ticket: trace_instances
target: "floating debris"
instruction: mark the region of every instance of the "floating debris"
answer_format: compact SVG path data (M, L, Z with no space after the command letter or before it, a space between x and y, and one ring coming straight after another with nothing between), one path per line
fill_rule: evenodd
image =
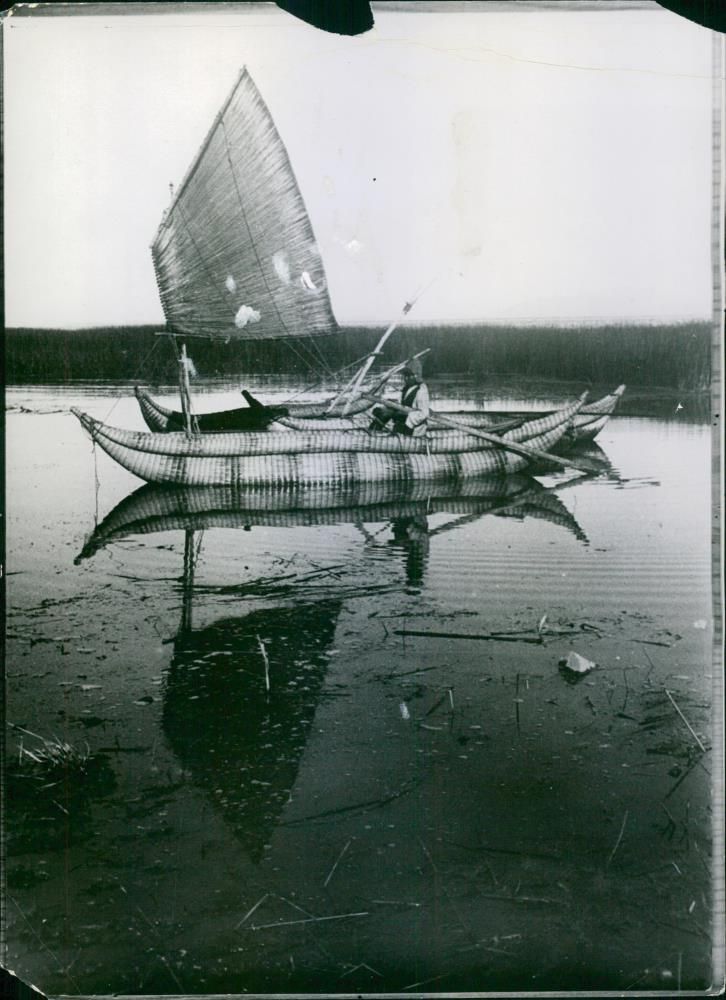
M673 706L695 740L698 746L703 753L707 753L706 748L688 721L669 690L665 689L665 692Z
M324 882L324 887L327 887L340 862L347 851L350 845L351 841L349 839L343 848Z
M235 929L239 929L254 913L265 900L269 897L269 893L265 893L252 907L235 926Z
M596 663L588 659L574 651L570 651L567 656L560 659L559 664L560 668L572 675L572 679L578 679L596 668Z
M256 637L263 660L265 673L264 680L265 678L265 687L267 692L270 693L269 660L265 645L258 634Z
M629 812L626 808L623 818L619 833L615 844L606 862L606 869L610 865L621 843L627 822Z
M297 920L281 921L260 925L252 925L249 929L255 931L304 924L369 916L368 911L361 911L342 914L337 914L326 916L315 916Z

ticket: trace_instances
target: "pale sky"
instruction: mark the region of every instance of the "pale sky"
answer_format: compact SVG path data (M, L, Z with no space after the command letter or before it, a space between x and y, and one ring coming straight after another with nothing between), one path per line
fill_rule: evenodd
M433 280L410 315L411 322L472 321L676 320L711 317L711 256L712 33L660 8L628 11L486 11L380 11L372 32L352 39L320 32L272 6L181 15L9 18L4 24L6 325L58 328L164 322L148 250L173 185L178 185L243 65L248 66L287 147L325 262L333 308L339 323L383 323L397 316L406 300Z

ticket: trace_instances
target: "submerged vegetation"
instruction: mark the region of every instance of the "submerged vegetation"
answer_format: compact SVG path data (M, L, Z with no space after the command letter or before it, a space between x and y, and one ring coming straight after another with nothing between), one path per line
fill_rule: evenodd
M28 747L21 741L18 751L17 764L18 772L42 784L43 788L49 788L70 777L82 777L87 771L92 758L87 743L83 749L76 746L55 736L51 738L45 738L20 727L15 727L20 733L32 738L34 746Z
M711 327L706 321L664 325L616 325L569 328L550 326L517 327L476 325L440 326L406 326L397 331L385 353L392 364L426 347L430 348L428 368L440 374L469 373L480 378L496 374L511 374L593 382L625 382L631 385L672 387L682 390L707 389L710 383ZM60 383L81 380L139 380L151 383L176 380L176 359L167 338L158 335L157 325L66 330L15 328L5 332L5 378L9 384ZM190 349L200 375L210 377L240 376L246 373L321 373L321 358L331 372L353 362L373 349L382 330L374 327L344 327L322 341L278 341L221 343L195 339Z
M90 809L94 801L111 793L116 786L115 776L106 754L100 751L92 752L87 744L72 743L55 735L46 737L11 723L10 727L18 736L17 751L8 754L5 771L8 799L14 806L8 813L7 831L10 856L22 854L29 850L54 851L67 849L71 843L85 840L93 835ZM12 870L10 882L14 888L32 887L47 876L47 871L37 866L27 868L21 867Z

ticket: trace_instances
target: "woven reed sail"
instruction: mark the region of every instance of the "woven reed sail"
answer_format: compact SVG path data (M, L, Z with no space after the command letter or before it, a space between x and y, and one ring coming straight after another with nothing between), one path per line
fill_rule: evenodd
M176 334L224 339L263 339L314 336L332 333L336 329L323 264L305 206L285 148L267 108L247 70L243 69L161 222L151 249L162 304L169 329Z

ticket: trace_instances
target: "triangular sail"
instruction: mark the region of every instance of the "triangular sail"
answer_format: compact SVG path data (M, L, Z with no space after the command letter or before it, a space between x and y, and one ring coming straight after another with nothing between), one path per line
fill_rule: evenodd
M305 206L285 148L269 112L247 70L243 69L161 223L151 248L162 305L169 328L180 335L253 339L317 336L334 332L337 328L329 297L323 264Z

